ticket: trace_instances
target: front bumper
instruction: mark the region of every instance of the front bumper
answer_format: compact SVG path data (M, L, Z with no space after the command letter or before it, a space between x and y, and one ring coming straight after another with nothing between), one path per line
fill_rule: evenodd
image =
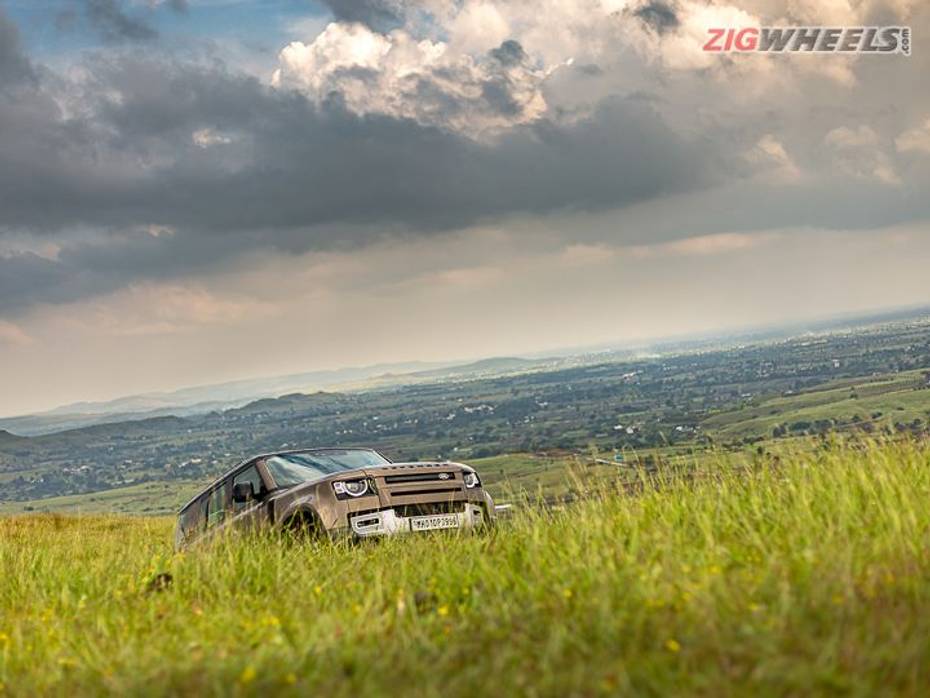
M356 536L362 538L403 534L412 532L411 520L418 517L405 517L400 515L392 508L349 516L349 522L352 533ZM471 503L465 503L463 511L447 515L456 517L458 524L457 528L442 529L438 530L451 530L472 529L485 525L488 521L483 506Z

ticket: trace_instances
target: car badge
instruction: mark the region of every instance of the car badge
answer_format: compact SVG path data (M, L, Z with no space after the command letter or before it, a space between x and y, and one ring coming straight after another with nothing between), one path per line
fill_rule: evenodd
M450 474L446 473L440 473L438 476L440 480L447 480L451 478Z

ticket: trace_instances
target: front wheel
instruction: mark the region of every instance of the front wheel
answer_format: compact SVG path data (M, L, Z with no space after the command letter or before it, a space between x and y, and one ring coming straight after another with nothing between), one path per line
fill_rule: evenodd
M323 528L319 521L318 517L312 512L306 511L301 511L290 517L283 526L282 531L286 539L293 542L304 542L312 540L319 540L322 536L323 532Z

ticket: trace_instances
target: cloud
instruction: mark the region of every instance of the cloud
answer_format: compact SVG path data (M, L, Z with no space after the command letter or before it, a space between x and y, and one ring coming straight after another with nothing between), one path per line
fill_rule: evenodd
M0 106L0 158L0 229L61 240L57 259L22 253L3 258L5 289L1 300L3 312L25 311L33 303L59 302L109 291L141 278L166 278L217 265L256 248L289 252L357 246L386 235L426 235L462 228L491 217L541 213L562 208L595 209L618 206L699 185L704 175L697 146L675 136L645 101L619 98L603 101L588 117L566 124L540 119L508 129L490 144L400 115L355 112L340 98L312 100L300 93L271 87L222 67L175 63L121 52L90 58L79 92L90 98L65 112L48 82L19 89L17 98ZM486 60L499 64L522 60L519 46L506 44ZM97 231L93 237L79 240L68 233L78 227ZM152 229L172 229L175 234L152 236Z
M862 230L930 217L927 174L901 155L919 150L918 125L929 112L922 86L927 59L856 62L853 68L858 90L786 57L730 59L700 54L701 17L773 17L775 5L747 4L757 15L736 8L681 0L673 4L595 1L586 12L562 0L437 3L385 5L403 25L388 29L373 19L333 22L312 41L283 48L274 85L247 75L212 54L167 53L138 42L89 52L65 73L34 65L22 50L15 27L0 11L0 88L12 97L0 101L0 241L13 235L32 240L29 246L0 255L0 316L19 317L44 304L59 304L115 292L139 283L168 283L235 268L250 255L296 256L307 252L356 250L387 239L399 245L487 225L523 227L528 240L558 224L553 235L577 245L576 258L621 244L663 244L706 235L747 233L766 227ZM663 7L675 15L659 32ZM58 253L37 254L47 241ZM380 5L357 4L375 14Z
M900 134L895 140L896 149L900 152L914 152L930 154L930 119L927 119L923 124L914 128L908 130Z
M119 0L84 0L86 16L91 25L100 35L104 40L112 42L129 41L146 41L156 39L159 33L145 21L127 14ZM182 3L173 2L171 6L176 7L187 6Z
M750 162L761 166L763 174L767 174L775 178L789 181L799 179L801 171L785 149L784 145L771 134L764 134L748 154L747 158Z
M680 256L712 256L736 252L741 252L769 244L781 238L779 234L770 232L753 234L737 233L721 233L699 236L673 242L647 246L637 246L630 249L631 253L637 257L647 257L671 255Z
M0 88L34 82L36 77L32 64L23 52L18 29L14 23L5 16L0 7Z
M217 145L228 144L234 141L232 137L218 132L211 128L207 127L193 132L192 137L193 142L198 146L202 148L206 148Z
M655 31L661 34L671 31L678 27L680 23L674 8L669 4L655 0L644 3L633 9L632 14L643 22Z
M824 139L827 144L839 149L852 149L866 147L874 147L878 145L879 139L875 131L871 128L865 125L861 125L856 129L844 126L835 128L828 132Z
M19 347L27 346L34 343L34 339L18 326L10 322L0 319L0 347L6 346Z
M880 137L873 129L865 125L854 128L843 126L832 129L826 135L823 141L835 151L835 161L841 170L857 177L873 177L887 184L897 185L901 183L890 157L883 149Z
M112 286L101 277L75 267L67 262L50 259L31 253L0 256L0 317L18 314L34 305L44 303L63 303L90 296L107 290Z
M407 119L477 137L488 132L530 122L542 116L547 106L540 89L545 73L533 67L520 43L508 39L483 55L455 54L444 41L419 40L399 29L386 35L375 32L360 24L331 23L310 45L294 41L281 51L272 83L277 87L298 89L317 103L336 97L349 109L358 114L374 113Z
M407 14L407 3L402 0L323 0L324 4L328 7L337 21L362 24L369 28L379 31L384 31L396 28L403 24Z

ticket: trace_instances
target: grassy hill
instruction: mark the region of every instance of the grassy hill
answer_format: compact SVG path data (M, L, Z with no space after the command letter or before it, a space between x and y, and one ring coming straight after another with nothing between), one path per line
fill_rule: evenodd
M200 481L190 482L150 482L104 490L99 492L77 495L69 495L22 502L0 501L0 514L15 514L27 512L83 514L98 513L110 513L144 515L175 515L181 506L209 482L208 478Z
M924 695L930 676L930 508L930 446L910 443L820 447L748 470L734 470L728 462L705 461L693 480L666 474L636 497L596 491L590 499L559 511L525 510L490 534L424 536L353 546L326 542L291 544L275 538L231 539L180 554L171 551L171 519L48 515L0 518L0 695L15 695L409 695ZM159 591L150 582L158 573L170 573L174 583ZM527 467L510 461L499 469Z
M801 392L769 398L712 416L703 421L702 426L722 440L756 437L770 437L777 426L801 425L797 431L805 431L804 424L813 425L818 422L830 422L830 427L845 427L860 428L867 423L874 429L912 423L915 419L925 423L930 415L930 386L925 371L909 371L896 374L888 374L830 382Z

